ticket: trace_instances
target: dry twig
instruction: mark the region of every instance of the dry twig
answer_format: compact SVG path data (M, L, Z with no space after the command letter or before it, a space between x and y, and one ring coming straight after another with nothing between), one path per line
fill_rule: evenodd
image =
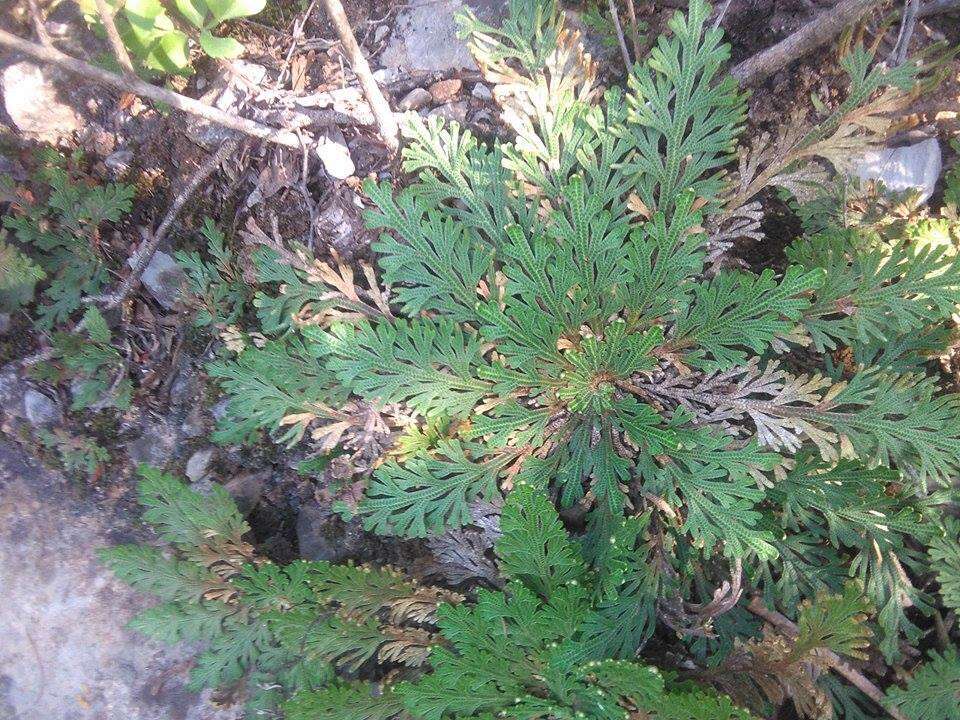
M624 62L626 71L629 73L632 66L624 35L615 2L615 0L608 0L609 9L613 20L617 38Z
M102 302L107 310L118 307L131 293L160 244L167 234L173 222L191 196L195 193L198 187L219 167L221 163L237 149L239 142L237 138L230 138L222 143L219 149L205 160L195 171L188 182L177 195L157 229L150 235L145 243L137 252L130 273L117 290L110 294L86 298L85 302Z
M110 9L105 0L96 0L98 14L103 25L114 56L118 63L124 70L132 75L136 75L132 63L115 24L113 14Z
M36 0L28 0L28 6L32 24L35 32L40 43L45 46L51 46L51 41L44 24L42 14Z
M831 41L847 26L856 21L879 4L880 0L841 0L835 7L821 13L785 39L736 65L731 71L732 75L738 79L743 87L757 84L807 53Z
M919 0L906 0L902 14L901 23L896 41L888 59L888 66L897 67L905 62L918 17L919 7Z
M289 131L267 126L257 122L230 114L191 98L147 83L136 77L124 76L97 67L52 48L23 39L0 28L0 47L7 47L26 54L37 60L54 65L82 77L151 99L247 135L299 150L303 146L296 134Z
M927 17L938 14L945 13L960 12L960 0L930 0L922 4L918 13L919 18Z
M630 24L631 36L634 52L634 62L640 62L642 54L642 45L639 33L639 28L638 21L634 4L634 0L626 0L626 4L627 16Z
M861 673L843 660L839 655L828 649L824 649L819 654L833 670L844 678L890 714L896 720L908 720L898 708L888 706L885 702L885 695L880 689ZM798 627L786 617L776 611L766 607L758 596L754 596L747 607L749 611L776 627L780 632L791 638L796 638L798 634Z
M324 0L327 14L337 31L352 68L359 81L379 126L381 137L391 150L396 150L399 146L399 127L387 100L373 76L370 67L357 42L340 0Z

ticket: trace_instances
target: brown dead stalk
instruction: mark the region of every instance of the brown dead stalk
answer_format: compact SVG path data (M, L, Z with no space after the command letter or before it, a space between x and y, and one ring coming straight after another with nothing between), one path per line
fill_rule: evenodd
M730 72L745 86L756 85L786 66L809 52L833 40L844 28L860 19L869 11L880 4L880 0L842 0L836 6L819 14L798 30L780 42L736 65Z
M98 14L103 25L114 56L121 68L131 75L136 75L131 60L117 29L111 9L107 4L106 0L96 0Z

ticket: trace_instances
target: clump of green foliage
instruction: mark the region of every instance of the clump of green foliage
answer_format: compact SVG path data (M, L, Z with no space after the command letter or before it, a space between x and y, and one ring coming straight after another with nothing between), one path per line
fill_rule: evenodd
M175 257L187 276L187 297L191 299L195 310L194 322L197 327L210 327L220 331L237 323L244 311L245 305L249 298L249 285L245 282L242 269L236 263L234 255L226 245L226 238L209 217L205 219L200 231L207 244L206 253L208 259L196 251L176 251Z
M37 433L37 438L44 447L56 454L57 459L65 471L71 474L80 473L88 477L94 477L101 471L103 464L111 459L108 451L89 438L72 434L63 428L41 429Z
M889 704L911 720L960 720L960 661L956 649L953 648L942 654L932 653L929 659L917 667L905 688L896 688L888 693Z
M233 37L215 35L214 31L225 22L258 14L266 6L266 0L174 0L175 12L169 12L170 6L158 0L107 0L107 4L114 13L114 19L121 39L139 68L151 74L177 74L186 75L193 72L191 50L196 44L210 58L234 58L243 53L243 45ZM95 0L80 0L80 5L87 21L100 28L100 20Z
M34 178L39 194L9 192L6 199L12 202L12 211L3 218L3 224L11 233L18 247L0 240L0 300L9 307L27 305L33 298L35 284L44 282L36 308L36 326L46 332L72 319L82 306L81 297L102 293L109 279L101 230L105 223L114 223L130 212L134 190L133 186L117 183L95 184L78 169L80 158L66 159L54 151L44 151L37 155L38 166Z
M450 717L591 718L618 720L627 718L748 720L752 715L705 685L725 675L723 669L684 677L627 659L613 660L597 637L616 619L607 611L618 603L623 583L643 583L648 570L631 549L633 539L645 529L646 517L619 522L614 546L603 565L590 570L580 548L569 538L548 498L530 486L518 486L505 503L496 555L506 585L503 590L479 590L474 599L419 583L392 569L300 561L282 568L258 558L242 537L249 529L224 489L215 487L209 496L200 495L172 477L145 467L139 493L146 518L175 549L173 557L156 547L130 545L103 550L102 558L120 578L164 601L133 619L132 627L167 642L200 641L206 644L191 675L195 688L246 684L252 712L269 713L280 705L289 720L316 718L403 718L433 720ZM779 668L812 678L804 668L826 649L859 657L871 631L861 624L865 607L854 585L838 596L820 595L801 609L797 637L776 636ZM376 687L356 677L382 674L377 668L394 668Z
M0 232L0 310L10 312L30 303L34 298L36 284L47 276L41 267L17 247L6 241L6 229Z
M71 382L72 399L71 410L93 409L98 410L110 407L125 409L129 407L133 390L125 359L113 344L113 338L105 320L99 310L91 306L85 311L82 321L83 327L81 331L67 332L56 332L52 334L52 353L49 361L36 365L32 374L39 379L56 384L67 381Z
M416 179L401 191L368 181L369 225L384 230L375 246L385 290L369 274L362 284L349 268L305 258L291 265L266 246L255 259L262 284L254 299L262 331L276 339L211 368L233 399L218 438L233 441L266 427L291 444L307 433L324 448L381 455L355 512L372 532L421 537L469 524L471 503L521 481L541 487L563 507L586 514L586 561L595 564L623 514L650 511L656 571L622 632L639 648L654 632L658 615L695 637L706 618L663 613L666 602L702 602L706 589L741 573L791 617L821 589L840 590L845 575L857 576L878 613L880 647L889 661L898 658L901 637L916 642L921 632L906 611L930 613L934 599L909 579L927 568L923 546L936 533L942 492L960 465L960 397L944 393L924 365L948 340L938 327L960 300L960 258L943 246L886 236L823 211L817 231L790 244L783 273L728 269L722 260L734 239L759 233L755 194L769 185L806 197L826 163L884 128L883 114L916 83L916 65L887 68L858 47L841 61L850 78L849 96L809 128L789 127L779 139L759 138L737 172L726 174L744 118L744 98L721 69L729 54L702 1L675 17L646 62L632 69L628 92L595 89L593 68L553 2L515 3L502 29L466 17L464 29L482 69L495 83L516 142L486 145L455 124L411 119L404 166ZM708 627L711 640L690 645L699 656L729 646L738 631L729 616Z
M379 695L362 686L289 679L309 640L298 630L290 635L298 654L260 650L197 682L217 686L246 676L297 695L286 708L292 717L577 717L618 717L635 706L651 717L688 717L727 700L702 692L684 716L681 678L709 685L761 716L790 700L801 717L863 717L878 711L865 696L827 671L838 667L824 649L882 667L904 662L903 645L919 645L935 611L956 606L958 526L942 517L960 461L960 397L943 391L928 365L950 342L944 326L960 299L960 255L909 223L880 223L822 196L825 166L884 134L888 114L918 82L917 64L889 68L858 47L843 58L849 95L813 122L799 121L775 138L757 137L732 170L745 114L744 97L722 70L729 53L702 0L675 16L646 61L631 70L628 89L598 90L593 67L552 0L516 1L500 29L465 15L463 30L517 140L486 144L455 123L410 118L403 164L414 180L402 189L367 181L368 225L383 232L373 246L380 272L364 265L362 278L337 258L327 262L251 230L257 342L210 367L232 400L215 438L236 443L266 431L285 444L306 443L320 456L345 460L367 485L360 502L339 505L372 532L456 544L476 523L476 504L505 502L496 552L504 591L485 591L426 622L397 622L414 655L381 655L381 634L354 654L316 657L349 674L405 666L393 691ZM728 254L736 241L760 237L758 193L769 186L789 194L803 208L806 232L787 247L783 271L737 269ZM219 330L244 319L242 283L221 237L208 228L209 256L182 255L201 309L198 320ZM654 681L632 662L650 645L686 672ZM352 611L350 601L322 593L307 602L304 623ZM935 717L938 698L890 689L911 718ZM271 649L284 644L268 617L239 629ZM255 558L245 548L228 574L227 598ZM638 688L654 682L658 702L603 679L607 669ZM152 560L120 575L149 587ZM561 508L575 537L568 539L549 504ZM391 611L374 601L378 633ZM587 707L583 691L613 695ZM955 231L948 204L940 221ZM337 651L361 647L341 639Z

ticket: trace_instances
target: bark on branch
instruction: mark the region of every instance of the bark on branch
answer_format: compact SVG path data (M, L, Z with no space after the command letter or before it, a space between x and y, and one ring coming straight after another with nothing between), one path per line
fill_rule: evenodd
M351 66L359 81L379 126L381 137L390 149L395 151L399 145L399 127L387 100L373 76L369 65L354 35L340 0L324 0L327 14L337 31Z
M821 13L782 41L736 65L731 72L743 86L756 85L792 62L813 50L833 40L844 28L860 19L870 10L880 4L880 0L842 0L835 7Z
M887 705L884 693L880 689L861 673L843 660L839 655L828 649L819 650L820 657L824 658L831 669L843 677L887 712L896 720L908 720L898 708ZM798 628L792 621L777 611L767 608L756 595L751 600L746 609L772 625L785 635L791 638L797 638Z
M289 131L267 126L245 118L230 114L186 96L147 83L136 77L122 76L95 66L66 54L52 47L48 47L26 40L0 29L0 47L6 47L25 54L39 61L52 64L76 75L160 102L187 113L201 117L209 121L250 136L302 151L304 143L298 135Z

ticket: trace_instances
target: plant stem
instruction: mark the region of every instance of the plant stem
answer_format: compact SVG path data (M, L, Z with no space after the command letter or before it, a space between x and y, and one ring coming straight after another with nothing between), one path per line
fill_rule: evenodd
M864 675L841 659L839 655L828 649L824 648L818 651L819 655L826 660L829 666L886 711L896 720L909 720L898 708L887 706L885 694ZM798 634L798 628L794 623L780 613L765 606L758 596L754 596L747 606L748 610L775 627L790 638L796 638Z
M113 15L105 0L96 0L97 8L101 22L104 26L108 40L111 46L112 51L119 65L129 74L136 75L128 53L123 43L116 26Z

